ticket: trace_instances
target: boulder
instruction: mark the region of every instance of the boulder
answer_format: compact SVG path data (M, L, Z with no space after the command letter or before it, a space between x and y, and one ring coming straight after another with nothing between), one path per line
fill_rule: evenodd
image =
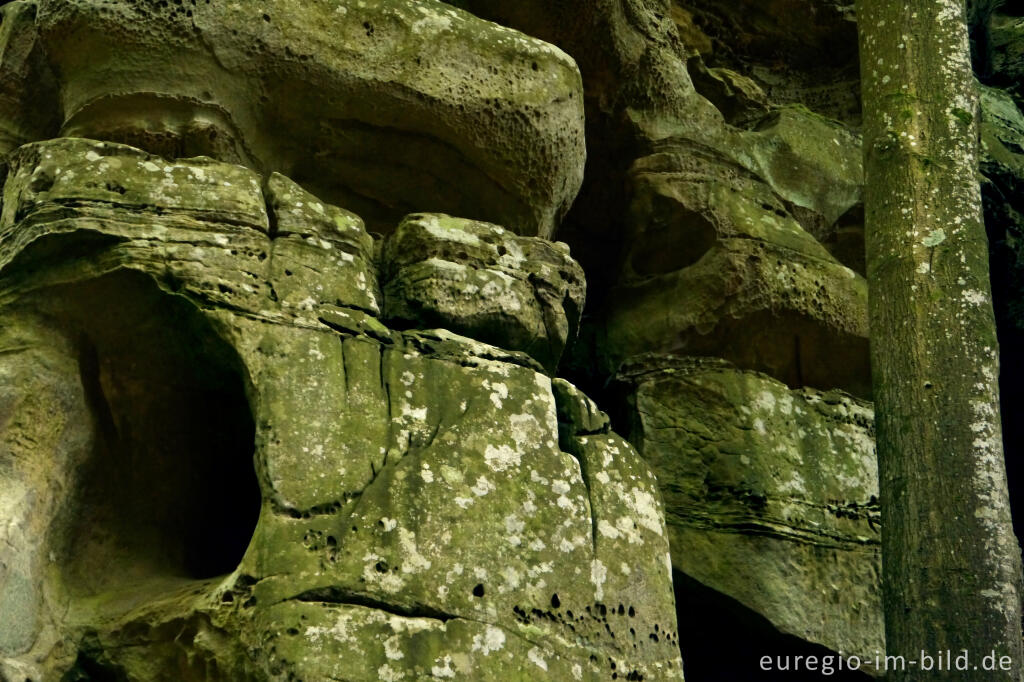
M382 265L387 319L392 323L423 328L443 327L463 335L508 349L526 352L552 372L557 365L566 344L575 337L584 303L585 285L582 269L569 255L567 246L534 238L519 237L495 225L434 214L414 214L406 217L383 246Z
M266 182L266 195L274 240L269 262L269 277L274 283L274 292L283 306L298 308L326 305L351 307L377 317L380 313L382 300L377 283L374 240L366 231L363 219L349 211L323 202L285 176L274 172Z

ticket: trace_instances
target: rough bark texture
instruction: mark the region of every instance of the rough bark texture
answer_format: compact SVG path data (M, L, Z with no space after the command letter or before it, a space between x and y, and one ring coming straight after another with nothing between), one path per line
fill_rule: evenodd
M977 175L978 97L971 71L964 6L956 1L894 3L884 0L861 0L859 16L865 136L867 270L871 291L869 310L882 503L884 603L888 653L916 660L921 653L967 650L976 663L991 651L1012 658L1012 670L1001 670L999 679L1020 679L1020 553L1011 525L999 413L997 345L988 274L987 247ZM896 679L932 679L936 672L909 669L894 672ZM957 679L990 680L994 674L978 666Z

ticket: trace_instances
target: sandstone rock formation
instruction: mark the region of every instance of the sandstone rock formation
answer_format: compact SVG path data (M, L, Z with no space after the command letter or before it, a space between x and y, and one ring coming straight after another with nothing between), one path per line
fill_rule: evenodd
M852 6L830 0L449 0L180 0L12 0L0 8L0 520L0 677L13 680L648 679L756 680L761 654L875 654L884 642L878 592L879 543L864 276L856 25ZM983 96L984 191L1003 353L1004 412L1024 404L1022 273L1024 158L1019 9L974 2L972 39ZM1007 448L1024 448L1024 429L1007 418Z
M481 20L438 2L293 3L287 0L254 6L225 2L168 3L20 0L4 6L7 149L26 141L63 135L128 143L168 157L207 155L265 172L278 171L315 189L316 193L388 225L412 210L439 210L496 222L525 233L549 236L579 187L584 149L579 75L572 58L546 43Z
M419 214L406 217L383 247L382 267L386 277L386 317L389 322L422 327L442 327L513 350L525 351L551 371L555 369L568 340L575 337L585 298L585 284L582 269L569 257L567 245L517 237L496 226L442 215Z
M877 545L880 520L872 406L838 391L791 390L769 377L710 358L684 360L647 355L623 367L618 379L630 385L630 438L663 480L668 525L677 569L706 586L729 595L768 618L781 631L868 660L884 647L878 584L880 569Z
M324 203L277 174L264 186L251 170L205 158L170 161L121 144L70 138L26 145L10 156L0 243L6 317L4 367L6 383L4 488L11 552L5 554L3 614L19 624L2 639L5 675L54 680L62 674L136 679L369 679L587 679L612 673L659 680L681 677L664 515L651 471L587 398L562 379L555 386L534 358L443 330L391 330L379 319L380 299L372 242L357 216ZM503 305L561 322L528 332L565 336L578 320L583 279L565 251L474 222L443 228L465 241L477 234L509 249L508 271L527 264L545 296L561 267L572 305L541 311L534 288L506 288ZM417 215L393 237L398 245L416 225L447 225L454 219ZM447 299L420 297L418 311L447 321ZM470 270L482 255L447 254L453 267ZM419 290L385 281L383 290L413 293ZM550 343L537 345L539 358L553 362ZM471 335L481 329L471 321L455 328ZM481 276L519 281L497 269Z

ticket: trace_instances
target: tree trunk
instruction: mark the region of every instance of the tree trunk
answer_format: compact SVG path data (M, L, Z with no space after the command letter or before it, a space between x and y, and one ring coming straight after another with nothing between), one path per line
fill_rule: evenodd
M967 671L954 675L957 680L1020 680L1021 671L1020 551L1012 530L999 417L997 348L977 166L978 107L962 0L858 0L864 123L866 229L871 345L876 411L883 528L883 586L888 655L907 657L907 671L889 670L893 680L936 679L936 658L941 652L943 669L966 649L969 655ZM986 669L984 657L994 651L996 671Z

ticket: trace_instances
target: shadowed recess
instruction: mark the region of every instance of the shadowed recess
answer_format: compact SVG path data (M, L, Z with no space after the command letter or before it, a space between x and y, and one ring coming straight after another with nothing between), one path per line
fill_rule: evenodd
M678 571L673 570L673 578L679 627L679 641L684 663L684 671L688 682L780 681L795 682L827 679L848 682L867 682L874 678L862 671L849 670L846 663L850 652L842 652L844 660L843 669L839 667L839 653L779 631L766 618L735 600ZM807 670L809 657L814 657L814 671ZM763 656L771 657L766 666L761 665ZM826 664L831 673L823 675Z
M54 287L34 294L27 303L53 317L77 339L81 377L97 433L92 457L81 474L79 489L74 492L62 565L71 594L123 596L145 586L208 578L234 571L246 549L256 524L261 499L253 463L254 427L238 357L191 304L182 298L162 292L150 277L123 271L83 283Z

